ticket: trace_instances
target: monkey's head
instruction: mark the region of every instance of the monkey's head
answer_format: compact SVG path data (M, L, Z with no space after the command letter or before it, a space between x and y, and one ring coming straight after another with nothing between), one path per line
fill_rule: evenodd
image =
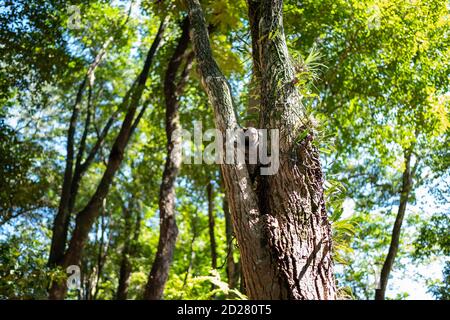
M258 145L259 141L259 132L256 128L252 127L247 127L249 128L243 128L245 136L245 143L246 147L255 147Z

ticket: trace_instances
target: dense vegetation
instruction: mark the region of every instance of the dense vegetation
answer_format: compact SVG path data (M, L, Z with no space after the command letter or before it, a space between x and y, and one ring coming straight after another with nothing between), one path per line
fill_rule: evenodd
M448 300L450 293L450 6L446 0L284 0L174 0L168 1L134 0L0 0L0 299L235 299L258 298L291 299L395 299L426 297ZM208 150L209 140L182 142L176 134L181 127L193 134L199 122L206 129L251 128L280 129L280 170L274 175L259 175L259 167L219 164L209 161L186 163L180 154ZM67 267L79 266L81 276L78 290L69 285Z

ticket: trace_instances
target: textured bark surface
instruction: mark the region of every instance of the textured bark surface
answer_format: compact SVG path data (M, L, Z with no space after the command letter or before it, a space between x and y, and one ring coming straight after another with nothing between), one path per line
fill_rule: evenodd
M405 154L405 169L402 176L402 188L400 194L400 202L397 214L392 231L390 246L380 274L379 287L375 291L375 300L384 300L390 274L392 270L398 250L400 242L401 229L405 214L407 205L413 185L413 176L415 170L411 168L411 161L412 151L410 148Z
M273 266L276 270L280 291L274 296L283 299L334 299L336 294L333 270L332 253L331 230L325 207L323 191L323 177L318 150L311 144L314 138L312 130L309 126L309 120L301 103L301 97L295 85L296 73L286 46L282 19L283 1L265 1L259 1L261 16L259 23L259 62L262 78L261 85L262 115L260 124L263 129L280 129L280 169L275 175L261 176L258 187L258 196L262 213L266 216L266 234L271 254ZM310 132L300 143L295 140L305 129Z
M192 59L188 57L185 69L181 77L181 82L177 86L178 71L180 70L189 45L189 20L185 19L182 26L182 32L174 52L169 62L164 81L164 90L166 110L166 119L167 155L162 180L160 187L159 202L160 224L160 232L157 252L149 275L148 280L144 294L144 299L152 300L161 299L163 295L164 288L168 277L170 265L172 261L178 230L176 223L175 208L175 183L181 164L181 136L174 134L180 127L178 110L179 108L179 93L184 85L186 77L189 72Z
M160 44L168 20L164 20L161 24L154 41L148 53L142 70L140 74L136 85L129 98L124 101L127 111L119 132L112 146L106 168L101 180L94 194L90 199L87 205L77 214L75 227L67 250L60 264L64 269L70 265L79 265L82 252L84 246L91 228L99 214L103 201L107 195L115 174L119 168L123 158L125 150L134 128L136 127L142 112L134 119L143 93L153 59ZM49 295L50 299L64 299L67 290L66 283L54 281L50 289Z
M259 47L258 42L260 38L259 33L259 29L258 25L261 17L259 2L255 1L248 1L248 16L250 27L252 54L253 59L252 72L252 77L249 86L249 99L247 113L248 118L246 125L248 127L258 127L261 103L261 95L260 88L262 75L259 63Z
M248 296L253 299L336 299L336 293L331 252L331 229L325 210L322 173L318 152L312 144L312 133L300 143L295 142L297 136L307 128L308 119L301 103L301 97L294 85L295 73L287 50L282 21L282 0L252 1L251 7L257 6L256 17L251 18L257 25L259 38L255 47L259 51L255 62L261 70L260 105L260 128L280 129L280 170L273 176L258 176L254 185L245 165L225 164L221 165L234 228L240 248L243 275ZM238 128L230 87L212 56L206 25L199 2L195 0L186 0L192 25L192 39L203 84L213 108L216 128L223 132Z

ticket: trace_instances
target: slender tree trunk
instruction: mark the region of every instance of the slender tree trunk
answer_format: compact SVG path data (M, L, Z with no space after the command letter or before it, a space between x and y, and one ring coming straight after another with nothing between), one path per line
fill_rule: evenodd
M397 214L393 228L389 250L383 265L380 276L379 287L375 291L375 300L384 300L390 273L391 273L399 247L400 241L401 229L405 214L407 205L413 185L413 180L414 170L411 169L411 164L412 148L405 152L405 169L402 176L402 188L400 194L400 202Z
M127 300L127 295L129 283L129 279L131 272L131 264L129 260L130 246L132 223L131 219L132 217L132 209L129 203L128 207L124 204L122 209L125 222L125 227L123 232L125 240L123 248L120 268L119 275L119 282L116 297L117 300Z
M121 127L112 147L104 174L94 194L91 198L86 206L77 214L76 223L69 246L60 265L65 269L68 265L79 265L80 259L82 254L82 250L88 237L89 232L99 213L103 201L107 195L115 174L119 168L124 156L125 149L133 131L141 117L142 111L134 121L136 113L154 57L159 46L168 20L164 19L161 24L154 41L148 53L142 70L138 78L137 84L130 96L130 101L124 101L123 104L127 107L127 111ZM60 282L54 281L51 287L49 295L50 299L64 299L67 289L65 281Z
M48 265L52 267L61 262L63 257L67 241L67 236L71 210L70 203L75 196L72 189L73 177L75 135L79 112L86 86L89 82L92 86L95 71L98 66L106 54L107 49L113 38L109 38L105 43L89 67L84 78L79 87L73 107L67 135L66 162L62 188L58 210L53 223L53 229ZM91 118L88 115L87 119Z
M207 186L207 191L208 213L208 224L210 241L211 259L211 263L212 269L217 269L217 248L215 234L215 225L214 208L213 187L210 181Z
M196 210L194 215L191 220L191 227L192 237L190 242L189 251L189 261L188 266L186 270L182 288L181 291L180 299L182 299L184 294L184 289L187 283L190 271L191 271L193 263L195 257L194 244L197 237L198 236L197 231L197 223L198 218L197 214L197 210Z
M84 130L80 143L71 185L71 194L68 205L69 213L73 214L80 183L82 178L94 159L108 134L110 129L120 110L118 109L112 114L106 123L101 132L98 136L97 140L87 155L85 160L83 162L83 158L86 147L86 142L92 115L92 97L93 83L91 83L89 87L88 104L88 112L86 119Z
M68 206L70 198L73 171L74 149L74 142L76 126L79 110L84 90L87 80L85 76L78 90L75 103L73 107L72 114L69 125L67 140L66 163L61 194L58 210L53 223L52 236L48 265L52 267L59 263L63 257L67 240L67 234L69 215L69 211Z
M258 6L262 17L258 20L259 40L258 48L260 55L258 63L262 73L261 89L260 127L266 129L280 129L279 149L280 155L280 166L278 172L270 176L258 176L254 185L246 167L241 164L225 164L221 165L234 228L240 248L242 268L248 295L251 299L336 299L336 293L331 252L331 229L325 208L323 193L323 177L317 149L312 144L313 137L312 130L307 127L308 120L295 84L295 73L287 49L283 27L282 0L252 1ZM216 127L222 132L239 128L236 118L230 86L220 71L212 56L206 25L198 0L186 0L192 27L192 39L202 81L213 107ZM306 129L311 131L306 139L297 144L296 138Z
M132 270L132 266L130 260L136 253L136 246L139 239L141 219L141 215L139 211L136 212L137 216L136 218L133 236L131 239L132 227L132 218L134 207L131 202L128 207L123 208L125 223L125 231L124 229L125 241L124 246L122 252L122 258L120 267L119 278L119 282L116 297L117 300L126 300L128 296L128 291L130 278Z
M100 218L101 235L97 260L97 267L96 280L94 290L93 299L96 300L98 296L100 289L100 285L102 277L103 271L105 265L112 239L112 232L110 231L107 239L105 239L105 233L107 229L111 230L112 226L111 217L109 216L108 226L105 220L105 212L106 208L104 207L102 211L101 220Z
M104 251L106 252L106 250L104 250L105 243L105 228L106 230L105 216L104 207L100 216L100 221L99 225L100 231L100 238L98 244L97 260L95 276L95 283L93 292L92 297L93 300L96 300L98 292L100 280L103 268L104 262Z
M164 90L166 109L166 119L167 155L160 188L159 201L160 223L160 234L157 252L148 279L144 294L144 299L153 300L157 300L162 298L165 285L168 277L170 265L172 261L178 230L176 223L175 210L175 181L181 165L181 136L176 135L176 130L180 128L178 108L179 108L179 97L177 93L180 89L176 82L178 72L182 64L189 42L189 22L186 18L182 26L182 32L174 52L169 62L164 81ZM187 63L189 70L191 62L189 60Z
M223 202L223 209L225 218L225 222L227 247L227 255L226 268L228 283L229 288L237 288L238 286L240 275L240 267L239 262L235 262L234 257L233 234L231 216L229 210L228 202L225 195Z

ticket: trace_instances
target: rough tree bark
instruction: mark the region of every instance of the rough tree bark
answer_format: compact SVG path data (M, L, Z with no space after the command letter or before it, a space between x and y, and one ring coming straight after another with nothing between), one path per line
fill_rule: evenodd
M168 277L170 265L172 261L178 230L176 223L175 210L175 181L181 165L181 137L175 133L180 128L178 108L179 110L179 95L185 85L191 67L192 57L185 59L189 43L189 21L186 17L182 24L182 32L174 52L172 55L167 68L164 81L164 90L166 110L166 117L167 155L162 180L160 187L159 202L160 224L160 232L157 252L148 279L144 294L144 299L151 300L157 300L162 298L165 285ZM177 76L184 60L186 60L186 64L181 76L181 81L177 84Z
M260 66L262 78L260 90L261 101L260 114L260 127L267 129L280 129L279 149L280 153L280 166L278 172L271 176L258 176L254 185L246 166L241 164L222 164L221 168L231 212L233 225L240 249L242 267L248 296L252 299L336 299L332 257L331 228L326 213L323 194L323 180L318 151L312 144L312 130L304 140L297 143L296 138L308 128L308 120L301 102L301 97L295 86L295 73L286 45L283 25L281 0L252 1L252 5L259 6L260 17L257 21L259 34L258 45L259 61L254 61ZM230 87L212 56L205 20L198 0L186 0L191 24L191 36L203 84L213 108L216 128L225 133L227 129L234 130L238 128Z
M400 195L400 201L397 214L392 231L390 246L380 274L379 286L375 291L375 300L384 300L390 273L393 267L398 250L400 242L401 229L410 195L413 185L413 178L415 171L415 167L411 168L412 147L405 152L405 168L402 177L402 185Z
M248 1L248 15L250 28L252 55L253 59L251 80L249 86L249 99L247 111L248 118L247 123L247 127L256 127L258 126L261 103L261 95L260 88L262 76L259 61L260 52L258 43L260 38L259 33L259 27L258 27L260 16L260 7L258 3L253 1Z
M90 199L86 206L77 214L76 222L68 248L65 253L61 263L57 264L64 268L70 265L79 265L80 259L82 254L82 250L88 237L89 232L99 213L103 201L107 195L115 174L119 168L124 156L126 146L143 113L145 106L142 109L138 116L134 119L140 102L154 57L162 39L163 34L167 24L167 18L161 22L159 29L146 58L144 65L137 82L128 99L124 99L123 104L127 111L119 132L112 146L107 165L101 180L94 194ZM50 299L64 299L67 289L65 282L54 281L51 286L49 295Z

